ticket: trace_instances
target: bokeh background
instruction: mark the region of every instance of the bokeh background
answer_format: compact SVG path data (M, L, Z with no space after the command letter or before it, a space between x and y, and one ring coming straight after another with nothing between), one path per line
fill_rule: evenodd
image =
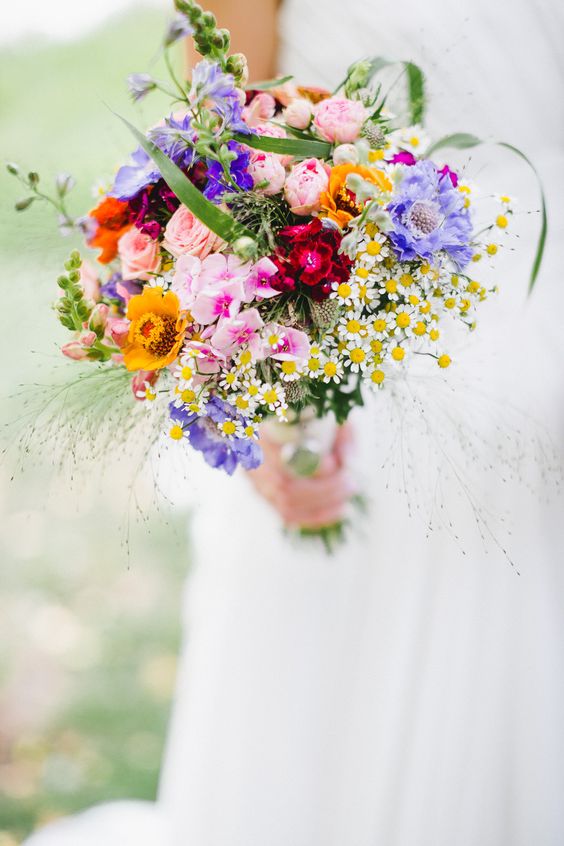
M0 400L4 453L0 462L0 846L14 846L30 831L46 820L108 798L154 798L174 680L179 633L179 594L189 562L186 509L161 503L158 509L143 507L151 498L150 479L140 480L141 507L133 509L127 494L133 459L97 456L106 473L69 466L62 472L55 468L45 444L21 460L15 441L34 421L25 415L25 401L55 376L65 334L50 309L61 264L78 240L59 238L54 213L39 203L20 215L12 209L23 190L3 166L7 160L38 171L47 184L60 170L72 171L78 182L68 205L78 215L94 204L91 188L98 177L108 176L133 145L111 109L126 115L140 126L149 124L166 105L157 100L135 107L128 100L124 77L136 70L160 71L159 40L171 8L164 2L145 5L104 0L88 5L61 0L48 4L33 1L4 11L0 44L0 260L1 271L0 352L2 358Z

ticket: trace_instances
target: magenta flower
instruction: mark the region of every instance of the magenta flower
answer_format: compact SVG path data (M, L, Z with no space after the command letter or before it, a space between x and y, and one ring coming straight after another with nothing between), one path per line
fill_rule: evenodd
M266 257L259 259L253 266L245 282L245 300L249 302L254 299L266 299L280 294L280 291L272 287L271 280L278 272L278 266L270 259Z
M302 331L276 324L270 324L265 328L264 335L269 341L269 356L280 361L287 361L306 362L310 355L310 342L307 334Z
M259 313L256 309L248 309L231 318L222 320L211 338L212 345L221 352L227 355L234 353L238 348L250 342L255 338L258 331L264 325Z

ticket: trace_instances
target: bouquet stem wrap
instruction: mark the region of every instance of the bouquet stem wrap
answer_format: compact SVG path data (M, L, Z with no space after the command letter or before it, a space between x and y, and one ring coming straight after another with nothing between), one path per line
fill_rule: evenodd
M335 442L337 431L337 424L333 413L323 417L316 416L314 409L308 408L296 413L287 424L274 419L264 422L263 427L269 438L281 446L281 459L293 473L298 476L308 477L314 475L320 466L324 457L330 453Z

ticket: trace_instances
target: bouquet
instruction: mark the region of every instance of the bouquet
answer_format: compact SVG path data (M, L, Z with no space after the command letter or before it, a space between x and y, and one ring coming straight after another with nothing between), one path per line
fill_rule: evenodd
M97 250L97 270L74 249L58 282L62 293L55 306L60 323L72 334L61 353L77 361L88 361L108 374L118 369L127 374L134 400L162 406L169 437L202 453L207 463L231 475L238 465L251 470L261 463L260 424L268 420L302 433L300 442L287 438L295 471L311 474L317 466L313 419L343 423L368 391L383 391L396 374L408 371L417 357L425 356L431 368L447 369L452 362L444 331L454 324L473 331L479 306L492 292L477 272L498 254L513 214L512 200L504 194L495 199L488 220L478 219L474 212L475 188L437 154L447 146L466 148L481 142L472 135L456 134L431 144L422 127L425 106L423 73L410 62L403 63L408 91L406 115L393 114L378 74L389 62L380 58L355 62L336 91L301 86L290 77L249 85L245 56L229 53L229 33L217 27L214 16L187 0L176 0L177 14L164 39L165 57L175 41L192 34L202 57L188 81L178 80L169 59L170 83L134 73L128 81L135 102L160 89L173 98L172 113L144 134L128 123L138 145L89 214L74 221L66 206L72 179L60 175L53 197L38 189L39 174L24 176L16 164L7 167L27 185L30 195L17 204L20 211L42 197L57 207L64 231L78 226L90 250ZM534 283L542 254L547 221L543 208L543 229L531 278Z

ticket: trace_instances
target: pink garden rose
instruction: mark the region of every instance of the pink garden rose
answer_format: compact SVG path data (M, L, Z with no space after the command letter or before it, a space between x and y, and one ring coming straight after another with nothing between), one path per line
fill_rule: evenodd
M264 152L252 153L248 168L248 173L252 176L255 187L264 182L268 183L259 189L264 195L273 195L279 193L283 188L286 177L286 171L278 155Z
M316 104L313 124L319 135L324 139L332 143L340 144L353 142L358 138L363 124L367 117L367 111L360 101L353 101L343 97L330 97Z
M208 255L211 251L219 248L222 243L222 239L210 230L185 206L181 205L173 214L164 231L163 245L175 258L188 253L201 259Z
M286 199L293 213L299 215L308 215L320 210L320 193L327 191L329 182L329 168L318 159L309 158L293 166L286 180L284 191Z
M118 241L118 252L122 266L122 275L125 280L134 279L148 280L160 267L159 243L133 225Z
M311 102L305 98L297 98L288 105L284 112L284 117L286 124L296 129L305 130L310 124L313 114L313 107Z

